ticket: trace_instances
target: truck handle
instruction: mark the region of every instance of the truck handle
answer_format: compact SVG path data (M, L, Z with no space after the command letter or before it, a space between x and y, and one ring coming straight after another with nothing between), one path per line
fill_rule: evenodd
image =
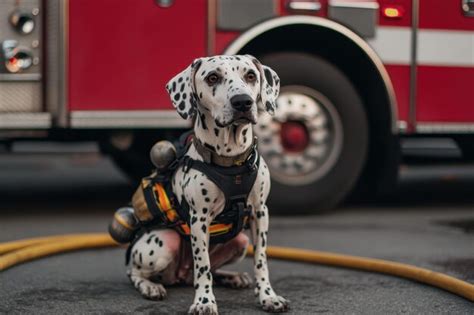
M318 12L321 8L322 7L320 2L316 0L312 1L305 1L289 0L286 5L288 10L293 11L301 11L314 12Z

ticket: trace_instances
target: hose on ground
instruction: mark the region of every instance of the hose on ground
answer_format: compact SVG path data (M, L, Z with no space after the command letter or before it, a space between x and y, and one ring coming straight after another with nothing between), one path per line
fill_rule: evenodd
M474 302L474 285L442 273L435 272L427 269L401 263L377 259L345 255L327 252L284 247L271 246L267 247L267 256L272 258L293 261L355 269L391 275L408 279L443 289ZM0 243L0 266L1 271L22 263L50 255L83 249L110 247L119 245L106 233L96 233L94 234L74 234L28 239L4 243ZM250 246L247 255L252 256L254 251Z

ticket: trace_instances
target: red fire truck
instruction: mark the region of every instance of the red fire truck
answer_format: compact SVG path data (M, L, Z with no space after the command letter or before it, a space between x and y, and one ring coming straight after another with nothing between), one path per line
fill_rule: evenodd
M142 0L1 0L0 5L0 140L7 142L29 139L64 141L98 141L101 149L132 177L142 176L149 171L148 150L157 139L172 138L191 124L179 118L172 108L164 87L167 80L199 56L222 54L252 54L280 74L282 87L276 117L265 117L255 129L259 137L259 147L272 171L273 203L294 213L331 208L343 199L356 187L372 192L389 190L397 180L400 135L450 135L456 139L466 155L474 155L469 136L474 130L474 0Z

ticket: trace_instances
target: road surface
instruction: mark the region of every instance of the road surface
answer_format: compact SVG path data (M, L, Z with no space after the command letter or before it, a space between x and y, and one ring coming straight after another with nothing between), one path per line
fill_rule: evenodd
M408 263L446 273L474 283L474 165L443 167L402 167L402 181L395 195L387 201L353 205L345 205L333 212L322 215L301 217L271 217L269 245L290 246L385 259ZM116 170L110 161L93 152L73 152L68 154L56 153L0 155L0 241L54 234L84 232L104 232L115 209L127 202L133 191L122 174ZM160 302L147 301L141 298L125 276L124 249L106 249L85 251L60 255L17 266L0 274L0 313L11 314L29 313L40 314L90 313L97 314L184 314L193 300L193 289L186 287L173 287L168 289L168 300ZM464 299L438 289L395 277L345 269L272 260L269 265L275 291L291 300L291 314L473 314L474 304ZM252 290L237 290L215 288L220 313L225 314L265 314L255 306ZM252 261L246 258L240 265L230 268L252 272Z

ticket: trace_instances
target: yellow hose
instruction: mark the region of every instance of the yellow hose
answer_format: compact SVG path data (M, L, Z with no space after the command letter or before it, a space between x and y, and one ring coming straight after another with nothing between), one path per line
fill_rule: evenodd
M16 250L33 245L44 243L52 242L69 238L83 237L85 234L70 234L66 235L57 235L53 236L39 237L27 239L18 240L9 242L0 243L0 255ZM90 233L85 236L97 235L98 236L103 235L103 233L98 233L94 234Z
M292 248L270 246L267 250L268 257L286 260L342 267L392 275L413 280L440 288L458 295L474 302L474 285L447 275L411 265L377 259L368 258L317 251ZM91 234L63 235L24 240L0 244L0 253L10 252L0 257L0 271L24 262L53 254L82 249L118 246L116 242L112 240L108 234L98 234ZM253 256L253 250L249 246L248 255Z
M28 240L32 245L10 252L0 257L0 271L4 270L10 267L20 264L24 262L59 253L82 249L84 249L117 246L118 245L108 234L99 233L95 234L87 234L71 236L65 235L53 241L44 241L40 243L35 243L33 239Z

